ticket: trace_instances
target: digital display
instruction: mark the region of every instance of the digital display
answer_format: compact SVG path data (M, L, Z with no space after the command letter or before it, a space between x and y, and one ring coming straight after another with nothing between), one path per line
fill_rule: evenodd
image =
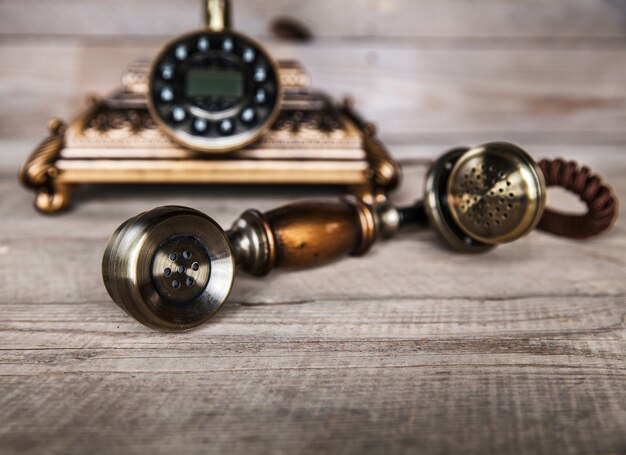
M186 95L190 97L208 96L227 97L241 97L243 94L243 76L240 71L225 69L191 69L187 72L186 89Z

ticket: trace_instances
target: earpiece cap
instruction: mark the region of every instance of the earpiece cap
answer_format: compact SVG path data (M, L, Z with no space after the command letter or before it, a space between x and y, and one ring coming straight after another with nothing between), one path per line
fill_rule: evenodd
M502 142L494 142L475 147L464 153L456 162L448 178L446 195L451 214L463 232L481 242L494 245L513 241L529 233L539 223L545 204L546 186L543 174L534 160L521 148L513 144Z
M213 316L221 307L229 295L234 278L235 264L232 250L226 235L215 221L198 211L184 207L169 206L157 208L130 219L118 228L110 240L104 254L102 268L105 285L111 298L130 315L146 326L162 330L175 331L189 329L201 324Z

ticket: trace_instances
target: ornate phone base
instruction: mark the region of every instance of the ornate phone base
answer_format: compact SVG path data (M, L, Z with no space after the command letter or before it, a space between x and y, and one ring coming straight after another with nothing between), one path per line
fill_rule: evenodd
M88 108L68 126L57 120L49 122L49 135L34 151L20 170L20 179L24 185L36 191L36 208L45 213L58 212L71 206L71 193L80 184L154 183L175 184L275 184L346 185L349 191L367 201L372 201L397 185L400 177L399 167L376 137L375 128L358 117L348 99L337 107L323 94L300 91L286 94L278 118L269 130L256 142L238 151L218 155L195 152L177 144L161 132L152 119L145 105L145 96L125 90L107 98L90 100Z
M130 64L122 76L123 88L107 98L91 100L87 109L67 126L55 119L49 125L50 134L33 152L20 171L21 183L37 192L36 207L43 212L56 212L69 207L72 189L79 184L148 183L347 185L364 200L372 200L399 184L400 168L376 137L375 128L358 117L348 100L338 107L328 96L310 90L310 78L299 62L274 60L261 44L231 28L229 2L225 0L206 0L205 28L174 38L152 61L139 60Z

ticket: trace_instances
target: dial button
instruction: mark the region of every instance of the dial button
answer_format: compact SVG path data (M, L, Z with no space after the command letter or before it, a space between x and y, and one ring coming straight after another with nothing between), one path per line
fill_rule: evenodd
M248 63L252 63L253 62L255 58L255 54L254 50L248 47L244 50L242 58L243 58L244 62Z
M232 52L232 51L234 48L234 44L232 39L230 38L226 38L223 42L223 50L227 52Z
M202 118L196 118L194 121L194 127L196 131L201 132L205 132L207 128L208 124L206 120Z
M166 64L161 67L161 75L164 80L170 80L173 78L175 69L173 65L169 64Z
M267 98L265 90L261 89L258 89L256 93L254 98L256 103L261 104L265 103L265 102Z
M266 80L267 76L267 72L265 68L260 66L255 69L254 76L254 80L257 82L263 82Z
M177 122L181 122L185 120L186 116L186 114L185 109L179 106L177 106L172 109L172 118Z
M255 112L253 108L249 107L245 109L244 109L241 115L241 118L244 122L249 123L253 121L255 116Z
M220 124L220 131L225 134L232 132L233 128L233 122L229 119L224 119Z
M175 55L178 60L182 61L186 59L188 54L186 46L181 44L182 45L177 46L175 51Z
M209 41L207 37L201 37L198 39L197 46L198 50L203 51L207 51L209 48Z
M174 98L174 94L173 90L169 87L168 88L167 86L162 88L160 95L161 100L165 102L171 102Z

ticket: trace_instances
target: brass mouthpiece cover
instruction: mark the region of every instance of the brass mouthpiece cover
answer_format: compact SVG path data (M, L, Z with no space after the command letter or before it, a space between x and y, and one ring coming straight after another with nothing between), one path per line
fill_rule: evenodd
M147 326L161 330L178 331L192 328L205 322L221 308L230 293L235 273L235 263L234 256L226 235L219 225L207 216L193 209L174 206L165 206L143 213L124 222L112 236L106 248L103 258L102 269L105 286L112 300L132 317Z
M546 186L543 174L534 160L520 147L506 142L493 142L470 149L457 149L447 153L435 162L428 174L426 185L425 207L432 224L445 240L458 250L478 252L484 251L497 244L511 242L529 233L541 219L546 200Z

